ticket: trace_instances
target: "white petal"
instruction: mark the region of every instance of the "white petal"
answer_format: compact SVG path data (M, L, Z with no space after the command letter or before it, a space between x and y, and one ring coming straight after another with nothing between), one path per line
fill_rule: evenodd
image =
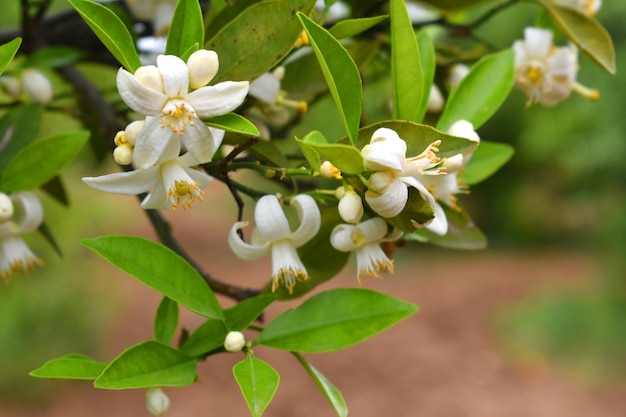
M385 220L379 217L375 217L357 225L358 228L362 234L364 239L364 243L378 242L385 237L388 231L387 224Z
M200 189L204 188L214 179L211 176L197 169L189 168L185 168L185 170L189 176L193 179L193 181L197 183Z
M237 230L244 227L249 223L245 222L238 222L233 225L230 231L228 239L228 243L235 255L244 260L255 260L270 253L270 246L269 242L265 242L262 244L248 244L241 239L237 233Z
M187 95L186 100L194 109L199 118L206 118L225 114L237 108L244 100L248 92L249 84L247 81L236 82L230 81L226 81L213 86L207 86L196 90Z
M280 90L280 81L273 73L265 73L252 82L249 87L249 95L250 95L270 105L274 105Z
M331 233L330 240L332 246L336 249L343 252L348 252L356 250L360 245L359 239L354 239L355 235L360 233L355 225L345 224L340 224L335 227Z
M81 180L91 187L105 192L129 195L139 194L147 191L156 185L160 180L158 167L154 166L144 169L139 169L135 171L114 173L97 177L85 177Z
M18 233L26 233L34 231L40 226L43 220L43 208L38 198L34 193L25 191L27 192L19 192L11 194L11 199L13 203L15 212L17 210L17 217Z
M298 227L291 236L291 240L296 248L301 246L307 242L315 236L319 230L321 223L321 215L316 202L311 196L304 194L299 194L292 199L290 205L296 209L300 222Z
M370 243L364 245L356 251L357 258L358 278L360 282L364 274L376 277L380 277L379 270L386 270L393 273L393 263L387 256L381 248L379 244L375 243Z
M259 199L256 205L254 216L257 230L262 237L269 242L273 242L278 240L287 238L291 236L291 232L288 221L284 213L280 203L275 195L265 195Z
M547 57L551 48L553 36L552 31L548 30L531 27L527 27L524 31L526 46L529 55L533 57Z
M442 207L439 203L435 202L433 205L435 216L431 222L426 225L426 229L434 233L442 236L446 234L448 230L448 225L447 218L444 211Z
M169 98L183 98L187 95L189 87L189 71L187 65L179 57L172 55L159 55L157 58L157 66L163 79L163 84L165 95Z
M5 223L12 219L14 214L14 206L9 196L5 194L0 192L0 225Z
M211 161L216 149L214 147L214 141L210 129L200 121L196 119L195 123L186 127L182 140L185 147L192 156L200 163L207 163Z
M281 240L272 243L271 249L272 259L272 276L273 284L272 289L274 292L281 282L286 286L291 294L294 286L296 285L297 280L304 280L308 279L308 275L306 269L301 261L295 248L289 240Z
M408 199L408 190L405 184L397 178L381 193L376 193L369 191L366 192L365 197L366 201L371 208L382 217L389 218L393 217L399 214L405 206Z
M208 127L211 134L213 138L214 148L216 150L219 148L223 140L225 133L225 131L220 129L209 127Z
M159 116L163 108L167 101L167 96L160 92L143 85L131 74L123 69L119 69L117 76L117 85L119 93L124 102L133 110L144 115Z
M14 273L25 273L36 265L40 265L41 262L28 247L21 237L17 236L10 236L0 241L0 277L6 280Z
M162 181L158 181L156 185L152 192L149 193L144 199L141 204L141 207L145 209L149 209L168 210L172 208L172 204L167 195L165 187Z
M364 157L365 167L370 170L377 171L391 169L398 171L402 170L403 163L404 163L407 149L406 142L398 136L396 132L390 129L384 128L379 128L373 133L370 143L364 147L361 151L362 156Z
M137 139L133 154L133 160L137 168L143 168L151 166L161 159L168 145L171 145L171 141L179 142L170 129L161 127L159 123L159 118L154 117L147 121L145 126L139 135Z

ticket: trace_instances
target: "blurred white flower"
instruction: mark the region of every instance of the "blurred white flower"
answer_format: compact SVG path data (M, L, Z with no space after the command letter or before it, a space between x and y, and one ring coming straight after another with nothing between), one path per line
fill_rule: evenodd
M464 79L470 71L470 69L466 64L458 63L451 66L448 71L447 78L447 85L449 90L452 90L458 86L462 79Z
M37 69L33 68L28 68L21 72L21 76L23 86L27 93L33 100L43 104L51 102L54 96L54 92L52 84L49 78L44 73Z
M299 114L304 114L308 109L308 105L306 101L299 101L288 99L285 92L281 89L281 82L285 73L285 69L282 65L273 70L275 71L265 73L250 83L249 95L257 99L255 106L270 123L274 125L282 125L289 121L290 116L289 109L293 109Z
M282 282L291 293L298 280L308 280L308 274L297 253L296 249L306 243L316 235L321 225L321 217L319 209L315 201L310 195L300 194L291 199L290 203L296 210L301 223L293 233L276 195L265 195L258 200L254 215L256 227L251 236L251 243L244 242L239 236L237 231L246 226L249 222L237 222L231 229L228 241L233 252L241 259L252 260L272 254L272 288L274 292Z
M147 409L153 416L158 417L164 416L169 408L170 404L170 401L167 395L159 388L151 388L147 390L146 397L146 405Z
M431 87L427 104L427 111L433 113L437 113L442 111L444 107L445 100L440 90L436 84L432 84Z
M144 21L149 21L152 23L153 29L155 35L165 35L169 30L169 26L178 0L127 0L126 3L129 8L131 13L136 19Z
M595 15L602 6L602 0L553 0L554 3L560 6L568 7L578 11L583 14L587 15L591 17Z

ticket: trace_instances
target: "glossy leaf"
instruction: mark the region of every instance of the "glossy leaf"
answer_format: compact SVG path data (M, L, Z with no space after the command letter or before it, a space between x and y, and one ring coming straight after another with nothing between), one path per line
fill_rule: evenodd
M257 340L259 344L283 350L314 353L328 352L342 349L362 341L388 328L418 311L417 305L371 290L341 288L320 293L308 299L297 308L288 310L277 317L264 329Z
M436 127L442 131L447 131L453 123L459 120L466 120L472 123L476 130L493 115L500 107L508 95L514 83L515 74L514 69L514 53L512 49L508 49L485 57L472 67L468 74L451 93Z
M355 19L347 19L339 21L328 30L330 34L337 39L349 38L359 34L384 21L390 16L384 15L372 17Z
M239 331L243 330L260 316L271 303L276 300L276 296L273 294L264 294L247 299L224 311L226 324L230 331Z
M196 361L178 350L156 341L146 341L131 347L126 350L111 362L94 382L94 387L113 390L124 389L174 386L179 387L186 386L194 382L196 375Z
M75 62L81 59L85 55L83 51L76 48L64 46L52 46L40 49L29 55L23 66L42 67L50 67L55 68L67 65Z
M478 147L474 152L470 160L463 171L458 177L464 185L472 185L481 182L491 176L497 171L513 156L514 152L513 147L507 144L482 141Z
M317 143L309 141L296 139L303 153L311 165L313 169L319 170L320 155L325 160L329 161L336 167L343 172L349 174L360 174L364 169L364 161L360 151L350 145L340 144L331 144ZM317 159L312 152L318 153Z
M613 42L610 35L604 27L595 19L585 15L567 7L558 6L547 1L541 0L538 2L543 6L554 22L567 36L571 41L577 45L580 49L602 67L611 74L616 74L615 52Z
M165 344L169 344L171 341L176 331L178 325L179 313L178 304L168 297L164 297L159 306L155 317L154 328L154 334L156 340Z
M83 245L104 257L119 268L148 286L186 307L190 310L205 317L223 320L223 313L212 291L199 273L183 258L165 246L144 238L131 236L104 236L97 238L80 240Z
M8 163L0 178L0 188L5 192L11 192L34 189L46 183L60 172L77 154L88 139L89 131L79 131L49 137L32 143L18 152Z
M355 143L359 127L362 107L362 91L361 80L358 68L344 47L331 35L323 28L318 25L304 14L300 13L298 15L308 36L338 110L351 143Z
M12 60L17 52L22 42L22 38L18 37L0 46L0 73L1 75Z
M301 355L297 353L293 353L305 369L313 381L323 394L331 405L339 417L347 417L348 413L348 409L344 399L340 391L319 371L314 367Z
M204 27L202 11L198 0L179 0L176 6L172 19L166 45L165 54L178 56L184 59L193 52L194 47L196 51L199 45L203 45L204 41Z
M106 7L96 2L89 0L68 0L100 40L116 59L130 72L133 72L142 65L138 55L131 35L126 27L119 17L112 11Z
M251 3L235 16L228 13L231 7L237 8L237 3L224 9L210 25L221 27L213 36L210 27L207 31L210 37L204 46L208 49L214 50L219 54L220 64L219 71L212 83L230 80L253 80L274 67L291 50L301 31L301 27L296 16L296 12L310 13L314 5L315 0L265 0Z
M448 223L448 233L443 236L427 231L428 238L429 242L435 245L452 249L473 250L484 249L487 245L487 240L481 230L477 227L464 209L459 210L455 210L443 205L444 210Z
M428 92L424 90L424 75L421 65L420 52L411 21L408 14L404 0L390 0L391 12L391 75L392 85L393 119L414 120L418 116L424 95L428 96Z
M427 110L431 87L434 80L436 65L436 60L434 44L427 30L421 30L416 35L418 45L420 61L423 74L423 92L417 113L413 120L420 123L422 121Z
M78 354L70 354L65 356L47 361L46 363L39 368L34 370L29 373L30 376L42 378L59 379L88 380L95 380L103 371L108 364L98 362L86 356Z
M43 112L43 106L38 103L30 103L24 105L18 106L6 112L0 119L0 171L4 170L9 161L18 152L33 141L37 136L39 132L41 124Z
M263 413L273 398L280 381L280 377L277 371L267 363L259 359L252 357L248 357L233 367L233 374L251 413L252 417L260 417Z
M223 115L213 117L204 121L206 125L226 131L251 136L259 136L259 132L254 124L244 117L236 113L227 113Z
M206 354L223 346L228 331L225 326L224 322L213 319L209 319L199 326L189 337L181 347L181 351L190 356L194 357Z

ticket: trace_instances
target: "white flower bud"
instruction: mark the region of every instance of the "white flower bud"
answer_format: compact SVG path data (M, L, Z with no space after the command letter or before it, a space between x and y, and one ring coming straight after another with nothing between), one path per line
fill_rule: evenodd
M8 221L12 219L14 211L14 207L12 202L10 198L4 193L0 193L0 224Z
M140 67L135 71L134 76L143 86L153 89L160 92L164 92L163 81L161 74L157 67L153 65L146 65Z
M155 417L164 416L168 409L170 405L170 401L167 395L159 388L152 388L147 390L146 397L146 406L149 412Z
M427 107L428 112L437 113L442 111L445 103L445 100L439 88L434 84L432 84L428 100Z
M21 75L23 84L29 96L36 101L45 104L53 100L54 93L52 84L46 75L45 75L39 70L32 68L26 68Z
M2 90L12 98L16 100L19 99L22 93L22 84L19 79L11 76L4 76L0 78L0 85L2 86Z
M131 146L127 143L121 145L116 147L113 152L113 156L116 163L120 165L127 165L131 163L133 158L133 150Z
M354 224L358 223L361 219L364 213L363 205L361 198L355 191L350 190L346 191L345 195L339 202L338 207L339 213L341 217L345 222Z
M231 331L226 336L224 344L224 348L229 352L238 352L242 350L246 343L244 336L241 332L237 331Z
M320 174L323 178L336 179L341 179L341 171L337 168L329 161L324 161L321 166L320 169Z
M346 192L346 190L344 186L339 186L335 191L335 197L339 200L340 200L345 196Z
M475 131L472 123L466 120L459 120L452 125L448 130L448 133L451 135L460 137L468 139L475 142L480 142L480 138Z
M126 140L130 145L135 146L136 140L139 135L143 129L145 125L144 119L139 121L135 121L130 123L126 128L124 132L126 137Z
M465 78L470 71L470 68L464 64L459 63L454 65L449 69L448 76L448 81L447 79L449 89L451 90L457 87L464 77Z
M444 158L443 162L443 166L446 168L445 173L450 174L459 171L464 165L464 154L458 154L451 157Z
M187 65L189 70L189 81L190 85L193 89L197 89L207 85L214 77L217 73L219 66L219 62L217 52L210 50L201 49L191 54L187 61Z

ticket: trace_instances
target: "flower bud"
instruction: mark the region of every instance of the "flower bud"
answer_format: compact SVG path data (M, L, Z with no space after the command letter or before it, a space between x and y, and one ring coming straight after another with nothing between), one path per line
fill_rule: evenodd
M147 65L139 67L135 72L134 77L144 86L160 92L164 92L163 81L160 71L155 65Z
M326 162L323 162L320 168L320 174L323 178L336 179L341 179L341 171L337 168L329 161L324 161Z
M189 71L189 79L190 85L193 89L197 89L207 85L217 73L219 66L218 54L215 51L202 49L193 53L187 60L187 64Z
M475 131L472 123L466 120L459 120L453 124L448 130L448 133L451 135L460 137L468 139L475 142L480 142L480 139L478 135Z
M130 123L126 128L124 132L125 134L126 140L130 145L135 146L136 141L139 135L143 129L145 125L144 119L139 121L135 121Z
M441 92L438 87L434 84L432 84L428 100L427 107L428 112L435 113L442 112L445 102L444 98Z
M0 78L0 85L2 86L2 90L8 95L15 100L19 99L22 93L22 84L19 79L11 76L4 76Z
M39 70L32 68L26 68L21 75L23 84L29 96L36 101L45 104L52 101L54 93L52 84L46 75L45 75Z
M226 336L224 344L224 348L229 352L238 352L242 350L246 343L244 336L241 332L235 331L231 331Z
M448 81L447 79L449 89L451 90L457 87L462 80L470 72L470 68L464 64L459 63L454 65L449 69L448 76Z
M339 202L338 207L339 213L341 217L345 222L354 224L358 223L361 219L364 213L363 205L361 198L355 191L350 190L345 193L343 198Z
M121 145L116 147L113 152L113 156L116 163L120 165L128 165L132 162L133 156L133 150L131 146L127 143Z
M14 211L14 207L12 202L10 198L4 193L0 193L0 224L12 219Z
M148 410L153 416L157 417L165 415L170 405L170 401L167 395L159 388L152 388L147 391L146 398L146 406Z

